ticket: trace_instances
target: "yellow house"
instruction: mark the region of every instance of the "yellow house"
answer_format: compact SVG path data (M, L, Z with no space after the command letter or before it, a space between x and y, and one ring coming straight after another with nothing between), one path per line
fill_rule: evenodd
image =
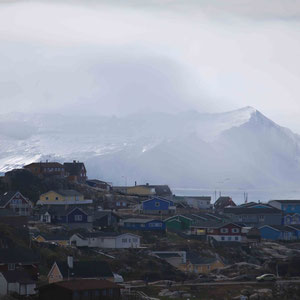
M44 234L40 234L33 238L34 241L41 243L55 243L61 246L68 246L69 244L69 237L60 235L50 234L46 234L42 233Z
M221 260L216 258L198 257L187 257L187 260L186 264L182 264L179 268L181 270L185 272L200 274L210 273L213 270L225 267L225 265Z
M127 194L135 195L146 196L151 196L156 194L156 192L155 187L144 185L136 185L138 186L127 187Z
M70 204L81 204L92 203L92 200L86 200L82 194L74 190L62 190L54 191L52 190L48 192L41 195L39 200L36 204L43 205L54 205L65 204L63 205Z

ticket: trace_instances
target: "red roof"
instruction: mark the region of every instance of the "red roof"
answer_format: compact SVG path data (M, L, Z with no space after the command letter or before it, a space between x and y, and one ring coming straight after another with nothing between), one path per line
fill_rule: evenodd
M99 279L76 279L74 280L64 281L53 283L53 284L42 287L43 288L49 286L59 286L66 289L75 291L88 290L104 289L113 288L121 288L120 286L114 283L107 280Z

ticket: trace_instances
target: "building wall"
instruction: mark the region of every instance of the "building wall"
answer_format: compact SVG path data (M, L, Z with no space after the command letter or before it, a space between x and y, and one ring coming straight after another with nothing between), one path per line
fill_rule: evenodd
M216 261L210 264L193 265L192 263L188 262L188 263L183 265L181 269L182 270L186 272L189 272L199 274L205 274L209 273L213 270L217 269L222 268L225 266L221 261L217 260Z
M130 194L134 194L143 196L147 196L154 195L155 193L155 189L153 188L141 186L135 186L131 187L127 187L127 193Z
M5 279L2 274L1 272L0 274L0 295L6 295L7 293L7 283Z
M263 228L259 228L261 234L261 238L264 239L272 240L276 240L280 239L280 231L275 230L269 227L261 227Z
M89 241L86 239L81 239L78 235L74 234L75 235L71 236L70 241L71 246L73 243L78 247L85 247L89 245Z
M142 209L145 211L163 211L168 210L171 205L172 207L172 203L168 201L163 200L158 198L154 198L143 202L142 205Z
M118 236L116 239L116 248L136 248L140 247L140 237L129 234L123 234L125 235Z
M138 223L126 222L126 220L124 221L124 225L123 227L128 229L135 230L146 230L150 231L165 230L165 223L162 221L158 220L154 220L147 223Z
M74 209L67 217L67 222L70 223L84 223L88 222L88 215L83 212L82 210L78 209ZM80 221L76 220L76 217L74 216L81 216L82 220Z

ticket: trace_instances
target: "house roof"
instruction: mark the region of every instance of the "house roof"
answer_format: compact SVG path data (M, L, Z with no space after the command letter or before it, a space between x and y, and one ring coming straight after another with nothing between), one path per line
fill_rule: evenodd
M214 207L217 209L223 209L224 207L231 206L236 206L236 205L233 201L231 197L226 196L222 196L218 198L214 204Z
M71 175L74 176L80 175L83 168L84 168L85 171L85 167L84 163L75 161L75 162L68 163L64 163L65 170Z
M36 235L36 237L40 236L44 238L47 241L53 241L57 240L64 241L69 240L70 236L71 235L67 235L62 233L40 233Z
M289 225L290 226L280 225L263 225L265 226L261 226L259 229L266 227L272 228L273 229L277 231L295 232L295 229L291 228L293 227Z
M143 201L142 202L142 203L150 201L157 200L167 202L170 204L174 203L173 202L173 201L163 198L154 196L155 197L152 197Z
M274 201L278 202L282 204L300 204L300 200L270 200L269 203Z
M40 167L55 168L59 167L57 168L63 168L63 165L61 163L55 162L35 162L24 166L23 168L37 167L39 166Z
M97 232L92 232L78 233L74 233L77 235L82 237L83 238L103 237L116 237L127 234L133 236L138 237L140 236L130 233L125 233L111 232L107 232L99 231Z
M16 195L14 194L20 193L17 191L9 191L7 192L3 193L5 194L0 195L0 207L5 207L10 200ZM25 196L24 198L26 199Z
M282 214L281 210L271 207L270 208L266 207L259 208L251 207L226 207L228 208L224 208L224 213L227 214L237 214L235 215L244 214Z
M118 219L122 219L122 217L115 213L111 211L106 210L108 211L102 210L104 211L98 211L94 212L94 219L100 219L106 216L111 215L112 215Z
M176 253L154 253L155 255L163 259L168 258L177 257L181 257L180 254Z
M300 230L300 224L292 224L290 225L286 225L289 227L293 228L297 230Z
M85 183L92 183L99 184L103 184L112 185L110 183L96 179L89 179L85 181L87 182Z
M204 257L199 255L201 254L190 252L188 252L186 256L187 261L190 261L192 264L197 265L205 265L213 263L217 261L217 258L215 257Z
M79 192L75 190L70 189L68 190L55 190L55 192L61 195L66 196L81 196L83 195Z
M35 283L35 282L26 271L16 270L12 271L2 271L1 273L8 283L17 283L15 282L26 284Z
M92 212L88 209L84 207L77 205L52 205L48 207L42 207L39 211L40 214L45 214L47 211L50 215L61 216L66 216L70 214L73 210L77 209L81 210L84 214L88 215Z
M38 255L30 249L26 248L19 247L17 248L0 248L0 264L15 263L25 264L29 264L38 263L40 259Z
M73 280L64 281L53 283L48 285L42 286L38 289L42 290L54 287L54 286L58 286L68 290L76 291L93 290L101 289L116 288L121 288L120 286L110 281L101 279L75 279Z
M125 218L124 223L141 223L145 224L149 222L154 221L163 222L160 220L155 219L151 219L135 218L128 218L130 219L126 219Z
M62 262L58 262L56 263L63 277L66 278L69 276L75 278L104 278L113 277L113 274L109 265L106 261L74 261L72 270L71 268L70 270L66 261Z

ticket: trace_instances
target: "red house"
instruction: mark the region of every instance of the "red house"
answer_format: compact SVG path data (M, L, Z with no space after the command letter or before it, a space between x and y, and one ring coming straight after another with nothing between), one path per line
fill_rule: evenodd
M243 233L242 232L242 226L232 223L229 223L225 224L220 224L216 226L208 228L207 227L206 233L208 238L212 238L219 242L241 242Z
M65 171L69 181L77 182L81 183L85 183L87 179L87 172L84 163L74 160L72 163L64 163L64 165Z
M57 162L51 162L45 161L47 162L42 162L32 163L24 166L23 168L30 171L35 175L41 177L49 176L53 176L64 177L65 175L65 169L63 165Z

